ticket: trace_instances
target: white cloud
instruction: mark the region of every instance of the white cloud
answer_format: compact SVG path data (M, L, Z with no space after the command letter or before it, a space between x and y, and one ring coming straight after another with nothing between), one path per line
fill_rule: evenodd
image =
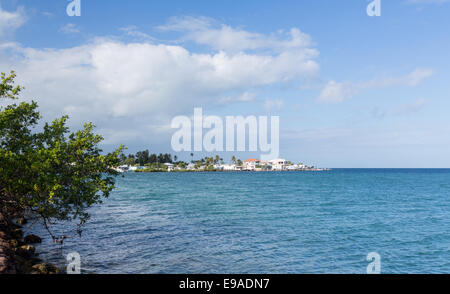
M23 25L26 21L26 16L23 7L19 7L15 12L4 11L0 6L0 36L1 36L9 32L12 32Z
M0 48L0 67L5 70L14 69L18 74L18 82L27 87L23 95L37 100L43 113L46 118L69 114L73 125L86 121L94 121L107 137L107 141L112 143L139 137L148 141L147 134L167 131L172 116L181 113L191 113L195 106L220 107L223 97L236 97L226 102L233 103L254 100L254 92L263 87L292 81L300 83L302 79L316 76L320 68L314 59L318 54L315 49L309 47L281 50L282 45L277 52L238 52L220 51L201 54L189 51L181 45L173 46L161 43L151 43L144 41L127 43L115 40L102 38L88 44L64 49L39 49L22 47L14 44L8 47L8 53Z
M182 18L172 18L167 25L158 27L162 30L184 32L183 40L193 41L199 44L206 45L216 50L220 50L233 53L245 51L258 50L264 50L274 52L278 52L295 51L301 55L310 56L318 56L318 51L312 48L313 45L310 36L302 32L297 28L292 28L286 32L282 30L270 35L265 35L251 32L226 25L217 23L213 20L208 18L202 18L184 17Z
M119 29L123 32L128 36L138 41L155 41L155 39L149 35L145 33L140 31L137 26L132 25L128 26Z
M428 78L433 75L433 70L424 68L418 68L405 76L397 77L377 78L366 82L356 83L340 83L332 80L323 88L318 98L318 101L323 102L328 102L337 103L351 98L362 90L386 88L405 85L413 87L418 85Z
M338 83L333 80L332 79L325 87L320 94L318 98L319 101L324 102L335 102L333 103L341 102L352 97L357 91L351 84Z

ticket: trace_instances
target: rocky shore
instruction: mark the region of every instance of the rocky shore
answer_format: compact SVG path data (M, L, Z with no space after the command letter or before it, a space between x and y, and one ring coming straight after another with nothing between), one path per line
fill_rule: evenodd
M34 235L23 236L22 225L26 224L26 219L21 218L14 222L8 219L0 212L0 274L57 274L62 273L58 268L51 264L43 262L35 251L34 244L41 242L41 238Z

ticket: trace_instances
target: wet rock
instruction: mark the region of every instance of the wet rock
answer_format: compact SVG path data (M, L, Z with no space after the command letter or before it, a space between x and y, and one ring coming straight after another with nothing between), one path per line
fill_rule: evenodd
M51 264L45 263L41 263L33 266L32 265L32 269L31 273L34 274L59 274L60 272L60 270L53 265Z
M15 274L16 270L14 262L14 256L13 251L11 245L8 240L7 236L4 232L0 231L0 274Z
M15 254L25 258L31 257L34 255L35 251L35 247L32 245L24 245L15 249Z
M42 241L40 237L32 234L31 235L27 235L24 239L24 243L26 244L30 244L41 243Z

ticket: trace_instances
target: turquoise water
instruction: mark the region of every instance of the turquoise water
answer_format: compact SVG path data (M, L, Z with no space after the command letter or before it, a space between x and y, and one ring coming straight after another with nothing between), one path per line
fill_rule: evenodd
M450 170L434 170L350 169L321 172L239 173L128 173L122 178L118 178L117 189L104 204L92 210L92 218L85 228L83 237L67 240L62 249L46 238L38 248L41 257L63 265L65 254L76 250L81 254L83 271L99 273L365 273L368 263L365 258L370 251L381 255L381 269L383 273L450 273ZM43 236L47 236L41 227L36 227L33 232Z

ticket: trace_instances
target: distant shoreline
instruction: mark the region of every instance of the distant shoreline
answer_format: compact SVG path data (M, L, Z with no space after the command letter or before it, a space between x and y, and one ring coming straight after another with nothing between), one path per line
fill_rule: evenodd
M244 173L242 172L249 173L257 173L290 172L314 172L329 171L333 170L328 168L325 168L321 169L315 169L293 170L263 170L259 171L251 170L244 170L240 171L234 170L230 171L218 170L174 170L170 171L156 170L144 170L146 169L130 171L125 171L123 172L142 173Z

